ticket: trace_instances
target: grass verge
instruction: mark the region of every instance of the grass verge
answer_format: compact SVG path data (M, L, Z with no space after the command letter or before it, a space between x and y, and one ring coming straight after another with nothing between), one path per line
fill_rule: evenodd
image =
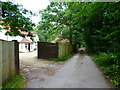
M73 56L71 53L70 55L62 57L63 58L53 59L53 61L57 62L61 61L65 61Z
M98 55L89 55L92 57L93 61L95 61L96 64L102 69L104 74L107 75L107 76L109 79L114 85L115 86L120 88L120 70L119 72L120 65L120 61L118 57L118 56L115 55L111 53L101 53Z
M7 81L3 83L2 88L3 89L4 89L7 88L5 89L10 88L23 88L27 82L23 79L23 75L14 75L10 77Z

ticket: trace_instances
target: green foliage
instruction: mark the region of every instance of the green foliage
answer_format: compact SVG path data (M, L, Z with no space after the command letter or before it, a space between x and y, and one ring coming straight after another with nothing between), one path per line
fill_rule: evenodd
M73 43L80 43L81 39L80 37L80 39L76 38L80 35L79 32L72 26L75 25L74 20L73 22L74 17L72 15L72 11L69 9L68 8L67 3L60 3L54 2L56 3L52 3L45 9L40 11L40 12L42 15L42 21L40 21L37 27L37 33L39 34L39 38L41 38L41 36L44 37L44 41L50 41L57 37L58 35L62 35L62 38L65 38L70 40L72 44ZM43 33L42 35L38 32L42 32ZM42 38L41 40L43 40Z
M24 16L27 14L32 15L34 14L32 12L25 9L23 9L21 5L15 4L11 2L1 2L0 0L0 2L2 5L2 19L0 23L2 26L6 26L2 28L7 29L8 29L11 31L6 33L6 34L12 36L17 36L17 35L25 37L23 34L21 34L19 30L24 31L31 33L32 29L33 31L33 26L35 26L34 22L33 24L30 18ZM33 37L33 36L32 34L28 34L28 36Z
M89 11L89 16L85 16L88 17L84 20L86 21L85 23L83 22L84 33L84 37L87 47L88 51L93 52L104 52L111 51L111 48L112 48L115 52L115 49L118 49L118 47L119 46L115 46L119 44L120 43L118 43L120 39L119 37L119 33L120 29L119 24L120 19L118 15L120 12L120 11L118 11L120 3L120 2L117 3L98 3L90 4L92 5L88 8L92 9ZM109 46L111 47L110 49ZM114 47L113 46L114 43ZM117 48L114 48L116 47L117 47ZM118 18L115 18L116 17Z
M25 86L26 82L27 81L23 80L23 75L15 75L11 76L4 84L3 82L2 89L13 88L23 88Z
M52 60L56 62L62 61L65 61L72 57L74 55L67 55L69 56L65 56L61 58L55 59Z
M116 86L120 86L119 83L119 74L118 67L120 67L120 2L96 2L92 3L88 2L84 3L78 2L56 3L58 2L54 3L51 3L45 10L41 11L42 17L42 21L39 23L38 28L39 26L38 31L41 30L42 33L43 31L44 36L42 37L46 37L47 40L50 41L54 38L60 34L62 34L62 37L65 38L69 39L71 42L72 43L77 44L83 46L85 46L87 51L91 53L95 53L97 54L101 53L97 60L100 65L104 70L106 74L110 74L110 77L112 81Z
M102 53L97 57L95 61L104 69L105 73L106 74L110 77L112 82L117 86L119 87L120 85L119 81L120 79L119 74L120 76L120 71L118 71L120 67L120 46L119 48L120 42L120 15L119 17L120 11L120 2L105 3L105 2L103 3L69 3L68 5L68 9L69 9L76 14L72 14L74 22L75 23L74 28L76 27L76 30L83 34L80 36L82 36L85 42L85 45L88 52L93 53L98 53L96 54Z
M116 87L120 87L120 69L119 71L120 67L120 57L119 57L116 55L112 53L100 53L100 55L94 55L92 56L94 61L99 65L104 72L104 74L105 74L109 77L111 81Z

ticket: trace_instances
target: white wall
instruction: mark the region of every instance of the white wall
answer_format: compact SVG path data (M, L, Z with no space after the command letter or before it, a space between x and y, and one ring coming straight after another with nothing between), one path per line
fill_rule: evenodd
M20 43L19 44L19 51L28 52L28 43L26 43L27 45L27 47L26 49L25 45L26 47L25 43ZM30 43L30 51L34 51L34 49L37 49L37 43Z
M4 30L0 30L0 39L5 40L7 40L7 36L5 36L6 31Z
M0 39L1 39L9 41L16 40L19 42L24 38L20 36L13 36L5 35L6 31L4 30L0 30ZM33 37L35 41L35 42L39 41L38 35L35 36L37 37ZM26 39L30 40L31 42L33 41L29 38L31 37L26 37Z
M21 42L23 38L24 37L18 36L13 36L5 35L6 31L4 30L0 30L0 39L9 41L16 40L19 42ZM27 51L25 47L25 43L20 43L19 46L19 51ZM37 50L37 43L31 43L31 51L32 51L36 48ZM35 42L39 41L38 35L35 36L37 37L33 37L34 41ZM30 40L31 42L33 41L29 38L31 37L26 37L26 39Z

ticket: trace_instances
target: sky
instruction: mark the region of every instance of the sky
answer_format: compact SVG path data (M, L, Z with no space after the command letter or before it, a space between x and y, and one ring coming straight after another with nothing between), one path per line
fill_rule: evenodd
M50 3L50 1L48 0L15 0L15 2L17 2L19 4L23 5L23 7L27 9L28 10L34 11L33 12L38 14L39 12L39 10L45 9ZM31 18L33 22L37 24L40 20L40 16L34 16Z
M26 8L27 10L30 10L33 11L33 12L38 14L39 13L39 10L45 9L50 4L50 1L49 0L13 0L14 2L23 5L24 8ZM33 22L37 24L40 21L40 16L34 16L31 18ZM1 1L9 1L9 0L1 0ZM10 1L11 1L11 0Z

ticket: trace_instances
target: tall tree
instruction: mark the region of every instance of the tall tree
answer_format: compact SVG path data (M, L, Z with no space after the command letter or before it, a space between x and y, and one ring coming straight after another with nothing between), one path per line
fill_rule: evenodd
M7 29L8 29L11 31L6 33L12 36L17 36L17 35L21 36L25 36L19 32L21 31L19 30L29 32L28 36L31 36L32 38L32 34L31 31L33 30L33 26L35 26L35 25L31 20L30 18L24 16L27 14L32 15L34 14L32 12L27 10L21 7L23 6L16 4L15 4L11 2L0 2L2 5L2 16L1 25L5 27L2 28Z

